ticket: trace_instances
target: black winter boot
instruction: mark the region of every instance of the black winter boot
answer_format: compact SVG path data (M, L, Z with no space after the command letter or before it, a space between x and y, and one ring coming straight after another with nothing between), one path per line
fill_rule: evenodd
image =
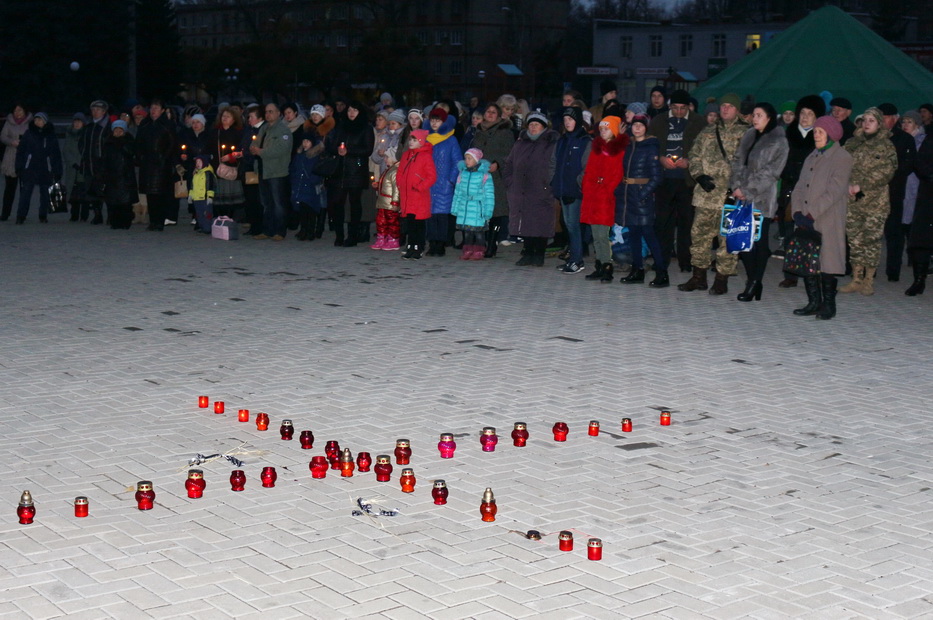
M929 272L930 260L929 254L926 257L914 258L913 268L914 280L911 286L905 291L905 295L910 296L916 296L924 293L925 287L925 281Z
M605 283L609 283L613 281L614 277L614 265L612 261L610 261L604 264L603 269L602 277L600 278L600 282Z
M620 283L626 284L631 283L643 283L645 280L645 269L637 269L633 266L628 274L624 277L620 279Z
M600 280L603 274L604 264L600 261L596 259L593 272L585 276L585 279L590 280Z
M324 229L326 225L327 219L327 214L325 209L315 215L314 239L319 239L322 237Z
M820 275L808 276L804 278L805 289L808 297L808 304L801 308L793 310L793 313L798 316L811 316L817 314L820 308L822 300L820 281Z
M669 287L670 284L669 277L667 270L656 270L656 277L649 283L649 287L658 288L662 288Z
M94 216L91 222L92 225L98 225L103 223L102 207L93 207Z
M828 320L833 318L836 314L836 306L837 278L826 274L821 274L820 279L822 298L822 303L816 317L819 320Z

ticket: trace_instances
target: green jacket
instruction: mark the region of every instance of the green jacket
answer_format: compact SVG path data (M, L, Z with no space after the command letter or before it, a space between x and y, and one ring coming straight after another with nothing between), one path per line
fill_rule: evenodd
M695 186L693 194L693 205L697 208L722 210L732 171L732 162L742 137L750 126L738 116L732 123L726 124L720 119L713 125L708 126L700 132L688 154L690 175L695 179L703 175L710 175L716 187L713 191L707 192L699 185ZM721 150L717 138L717 128L724 148ZM725 151L725 158L721 151Z
M281 117L277 123L263 123L255 142L263 150L259 156L262 164L262 179L267 179L288 177L292 151L294 145L291 131Z
M867 138L861 129L857 130L855 135L847 141L844 147L852 156L853 162L849 185L859 185L863 196L857 200L854 196L849 197L850 210L855 204L865 210L888 212L890 208L888 185L896 172L898 163L896 150L890 139L890 132L882 128L873 136Z

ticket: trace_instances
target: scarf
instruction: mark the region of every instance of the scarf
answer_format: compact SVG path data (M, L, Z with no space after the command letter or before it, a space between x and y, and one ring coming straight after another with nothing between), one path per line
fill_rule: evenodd
M453 135L455 132L455 130L451 130L450 132L445 134L433 133L428 135L427 140L431 145L436 145L442 142Z
M824 147L817 149L821 153L826 151L831 147L834 145L834 141L828 138L827 143Z

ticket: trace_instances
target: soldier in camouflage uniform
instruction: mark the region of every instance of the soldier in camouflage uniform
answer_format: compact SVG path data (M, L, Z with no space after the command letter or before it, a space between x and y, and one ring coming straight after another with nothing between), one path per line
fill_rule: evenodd
M689 154L689 172L697 182L693 194L693 204L696 209L691 231L691 260L693 276L677 288L682 291L707 290L707 272L710 266L710 251L713 240L719 236L720 242L716 257L716 280L708 293L718 295L727 293L727 277L736 274L737 257L726 251L725 239L720 236L720 222L723 204L728 192L732 161L741 139L749 126L738 114L740 102L739 96L730 93L721 97L719 121L701 130Z
M862 126L844 147L854 159L850 181L846 233L849 242L853 279L848 285L839 288L839 292L848 293L857 291L864 295L872 295L874 273L879 261L885 222L890 210L888 184L893 177L898 165L896 149L890 139L890 132L883 126L883 116L879 108L873 107L864 112Z

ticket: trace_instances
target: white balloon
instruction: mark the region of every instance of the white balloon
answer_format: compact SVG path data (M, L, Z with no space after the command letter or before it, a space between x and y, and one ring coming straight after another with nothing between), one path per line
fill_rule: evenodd
M70 63L70 69L73 71L78 71L80 68L79 62L74 61Z

